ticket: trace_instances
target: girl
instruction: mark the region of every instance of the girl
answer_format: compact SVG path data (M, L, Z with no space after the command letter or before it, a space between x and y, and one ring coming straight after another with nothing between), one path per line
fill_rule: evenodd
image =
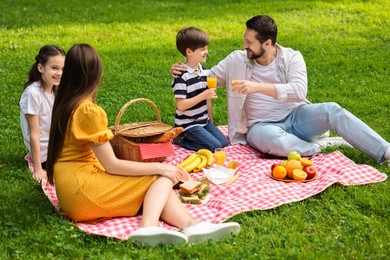
M20 100L20 120L21 128L24 139L24 143L30 153L33 164L33 178L39 182L47 179L46 170L46 166L47 152L52 111L56 87L60 82L64 65L65 53L62 49L54 45L46 45L41 48L29 73L28 80L26 84Z
M194 243L210 239L219 239L227 235L239 233L240 227L238 223L230 223L214 224L203 222L199 223L191 217L179 200L172 188L180 179L181 173L177 167L169 164L155 163L143 163L117 159L109 142L113 135L107 126L108 122L106 113L101 107L95 104L95 95L101 81L102 69L102 63L94 48L86 44L76 44L69 51L66 57L63 75L53 108L52 127L50 132L49 151L47 169L48 179L51 184L55 181L57 195L61 210L68 216L77 221L97 221L114 217L129 216L134 216L142 210L142 216L141 227L132 233L129 237L139 242L145 242L153 245L160 244L176 244L188 242ZM167 230L157 226L160 219L173 226L184 229L183 232Z

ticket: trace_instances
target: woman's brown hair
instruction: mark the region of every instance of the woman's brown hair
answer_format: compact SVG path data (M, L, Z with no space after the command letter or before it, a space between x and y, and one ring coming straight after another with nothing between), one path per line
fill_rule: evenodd
M69 121L74 110L82 100L90 98L94 101L96 92L100 84L102 72L102 63L99 56L93 47L87 44L75 44L68 52L65 59L64 69L53 107L52 118L48 150L47 167L47 173L49 182L53 185L54 165L62 150Z

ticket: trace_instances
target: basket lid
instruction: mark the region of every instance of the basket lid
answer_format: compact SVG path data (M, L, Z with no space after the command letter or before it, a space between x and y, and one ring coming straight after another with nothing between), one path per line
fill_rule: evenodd
M156 121L151 121L149 122L141 122L131 123L120 125L115 129L115 126L109 128L114 131L114 135L118 135L128 137L147 137L165 133L167 131L173 128L171 127L173 126Z

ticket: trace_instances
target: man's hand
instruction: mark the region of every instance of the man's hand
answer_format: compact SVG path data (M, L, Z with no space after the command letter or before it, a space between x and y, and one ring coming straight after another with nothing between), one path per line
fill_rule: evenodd
M181 62L174 64L171 66L171 72L170 70L171 75L173 78L177 78L178 76L182 74L182 72L186 71L186 66Z
M243 94L252 94L258 92L258 85L259 83L246 80L234 80L232 83L232 87L233 91Z
M248 94L259 93L276 98L276 92L274 84L265 83L249 81L250 80L234 80L232 83L232 87L233 91L243 94Z

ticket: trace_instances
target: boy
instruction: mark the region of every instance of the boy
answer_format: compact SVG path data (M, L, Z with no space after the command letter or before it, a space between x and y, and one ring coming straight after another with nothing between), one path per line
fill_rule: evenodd
M176 44L177 48L186 58L185 62L186 70L180 76L173 80L172 87L174 93L176 104L175 127L183 127L184 131L172 141L180 146L188 149L196 151L203 148L213 151L217 148L221 148L227 146L228 142L226 138L212 122L211 99L217 98L216 92L216 88L208 89L207 84L207 75L210 73L200 63L205 62L207 57L208 52L209 36L203 31L194 27L188 27L179 31L176 37Z

